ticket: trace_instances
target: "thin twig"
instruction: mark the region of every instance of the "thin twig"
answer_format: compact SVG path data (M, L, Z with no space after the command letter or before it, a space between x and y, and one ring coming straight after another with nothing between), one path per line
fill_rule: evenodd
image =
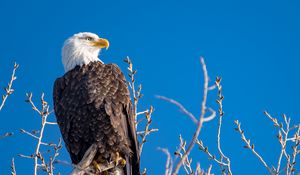
M140 112L139 112L135 115L138 115L136 116L143 115L149 112L148 108L147 110Z
M32 159L34 158L34 155L33 154L28 156L29 155L18 154L18 156L23 158Z
M266 111L263 113L272 121L274 126L279 129L278 133L277 138L281 146L281 149L277 163L277 167L276 170L273 166L272 171L277 175L281 173L281 172L285 171L287 175L294 174L296 171L295 167L296 161L296 157L299 152L298 149L299 144L300 137L299 139L300 125L295 125L291 127L290 128L291 118L287 118L287 116L283 115L284 122L278 122L277 118L273 117ZM290 141L295 142L295 145L292 146L292 151L291 155L287 153L287 143ZM297 129L295 133L293 138L289 138L289 134L293 129ZM281 169L282 159L284 156L286 160L286 165L282 168Z
M209 87L208 88L209 91L214 90L216 87L215 83L214 85L213 85Z
M137 112L139 100L142 98L143 94L141 94L142 89L142 85L140 84L138 87L138 89L136 89L135 84L136 80L135 79L135 75L137 72L138 71L133 69L133 64L129 57L128 57L123 61L126 62L128 64L128 68L127 66L128 71L128 75L130 79L130 81L128 81L129 88L130 88L133 100L132 101L133 105L133 109L132 110L135 122L136 129L140 121L137 121L137 117L144 114L147 122L143 131L141 131L137 132L137 135L141 136L141 140L139 146L139 153L141 156L143 148L143 147L146 141L146 137L152 133L152 132L156 132L159 130L157 129L150 129L150 126L152 122L152 113L154 109L152 106L148 109L144 111L140 112Z
M37 173L38 157L37 155L39 154L40 147L42 140L44 132L45 126L45 119L42 119L41 128L41 130L38 140L35 151L35 155L36 155L34 158L34 175L38 174Z
M53 125L57 124L53 122L48 122L47 120L49 116L52 111L49 110L49 106L47 102L44 99L44 94L41 95L41 109L38 109L34 102L32 100L32 93L28 93L26 94L27 98L25 101L29 103L34 111L38 113L41 118L41 125L40 130L36 131L29 132L23 129L19 130L23 133L33 138L37 141L34 153L32 155L28 156L21 154L19 154L20 157L32 159L34 160L34 169L32 174L37 175L38 169L40 168L44 171L49 175L54 175L54 168L53 164L56 158L59 154L58 152L61 148L61 139L57 145L52 143L46 143L42 141L44 136L45 128L46 125ZM44 157L42 152L40 151L42 145L49 146L53 148L54 149L54 153L53 157L50 157L49 163L47 163Z
M247 144L243 148L250 149L255 156L256 156L269 172L270 174L274 175L274 173L270 167L269 167L260 154L259 154L255 151L255 147L253 143L252 146L249 138L249 140L245 137L244 132L241 128L241 123L237 120L235 120L235 125L236 123L237 128L234 129L241 135L241 139Z
M190 153L194 146L197 140L202 127L204 117L205 117L206 108L206 104L208 89L208 75L206 67L206 65L203 58L201 56L200 60L202 67L204 79L204 85L202 101L201 106L201 113L199 117L199 121L197 127L197 128L190 143L189 144L185 154L183 155L181 160L176 164L175 168L172 173L172 175L177 175L181 166L186 159L186 158Z
M282 137L282 135L280 131L279 130L279 134L278 137L277 137L282 148L279 156L277 165L276 174L279 174L282 160L282 158L284 154L285 152L286 154L286 147L288 136L290 129L290 117L288 120L284 114L284 118L286 125L286 129L284 133L284 137ZM287 166L287 172L289 168ZM288 160L289 162L289 159Z
M20 129L21 132L30 136L38 140L40 138L35 135L23 129Z
M14 157L11 162L11 175L17 175L16 169L15 166Z
M210 165L208 169L206 174L209 175L211 175L212 165Z
M283 123L278 123L278 122L277 118L273 118L267 111L264 111L264 113L273 123L275 127L279 127L282 132L285 133L284 129L283 128Z
M181 135L179 136L180 142L179 146L178 151L175 152L175 155L177 155L182 159L183 156L186 152L186 141L184 140L183 139ZM194 174L194 172L191 166L192 161L193 160L189 158L188 155L187 155L185 160L183 164L184 169L187 175L188 174Z
M173 104L178 107L180 111L191 119L193 123L197 125L198 123L198 121L194 115L185 108L182 104L175 100L164 96L158 95L155 96L155 97L162 100L166 101L172 104ZM216 111L215 111L211 108L209 108L205 109L211 112L211 115L207 117L204 117L203 122L203 123L208 122L212 120L216 117Z
M300 132L300 123L298 126L298 129L294 136L295 138L295 144L296 145L292 146L293 151L292 154L292 161L290 167L290 173L294 172L297 170L293 167L296 165L296 158L299 153L300 153L298 149L298 148L300 144L300 136L299 138Z
M203 122L208 122L212 120L216 117L216 111L211 108L207 108L207 110L211 112L211 115L207 117L206 116L203 120Z
M222 166L228 166L228 164L222 161L217 159L216 156L213 155L209 150L207 146L204 146L203 142L200 140L199 139L196 143L198 144L200 150L207 154L209 158L209 159L213 160L218 164Z
M15 76L16 72L17 68L18 70L19 64L15 63L14 62L14 66L10 81L7 86L7 87L4 88L5 92L4 96L3 94L2 97L2 101L0 105L0 111L1 111L9 95L11 95L14 91L14 89L12 89L13 82L18 78Z
M185 108L182 104L175 100L164 96L156 95L156 98L166 101L172 104L173 104L179 108L181 112L189 117L192 121L193 122L196 124L198 124L198 121L194 115Z
M10 132L8 132L0 136L0 140L1 139L12 136L14 133Z
M145 117L147 121L146 125L143 131L142 132L138 132L138 136L139 134L141 137L141 142L139 148L140 153L139 151L139 153L141 156L143 148L143 147L146 141L147 136L153 132L155 132L159 130L157 129L150 129L150 126L152 122L152 114L154 109L151 105L150 108L146 114L145 112Z
M162 151L167 157L167 159L165 167L165 175L170 175L173 168L173 161L170 153L168 149L164 148L158 148L158 150Z
M36 156L34 158L34 175L37 175L38 161L38 156L36 155L39 155L40 149L40 144L41 146L43 136L46 123L48 115L48 113L45 113L45 114L40 111L38 112L40 113L42 118L41 125L41 129L38 137L38 141L36 146L35 153ZM42 101L44 101L43 97L45 96L42 93ZM33 103L32 100L30 103L34 104Z
M149 129L148 132L150 133L154 132L158 132L160 130L156 128L153 129ZM137 134L138 135L142 136L141 137L147 132L145 131L138 131Z
M62 139L60 138L57 145L53 145L54 153L53 157L50 157L49 166L48 164L49 168L49 174L54 174L54 166L53 168L54 162L55 162L57 157L58 157L59 153L59 151L62 147Z
M135 119L135 122L137 119L137 108L139 99L142 97L141 91L142 87L140 84L137 91L135 88L135 77L134 77L137 71L138 70L133 70L133 66L132 62L128 56L124 61L125 62L128 64L128 68L127 68L129 72L128 73L129 79L130 77L130 82L128 82L130 88L132 93L133 99L133 115Z
M221 137L221 133L222 121L224 114L223 108L223 104L222 102L224 98L223 94L222 93L221 78L217 78L216 80L216 84L218 91L218 97L217 102L219 106L219 111L218 109L219 115L218 129L217 136L217 147L221 157L220 156L220 160L221 162L224 157L226 159L227 163L226 162L227 166L228 174L231 175L232 175L231 168L230 160L223 152L221 148L221 140L220 142ZM222 169L222 166L221 167Z
M51 125L57 125L57 123L55 122L46 122L46 124Z
M202 169L201 171L200 163L198 162L196 167L195 174L196 175L203 175L204 173Z

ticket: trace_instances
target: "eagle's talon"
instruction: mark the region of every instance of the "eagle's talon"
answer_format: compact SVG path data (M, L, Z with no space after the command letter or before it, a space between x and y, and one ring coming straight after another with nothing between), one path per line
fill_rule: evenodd
M116 154L115 158L114 163L116 167L120 165L121 167L125 167L126 163L126 160L120 156L119 152L116 152Z
M123 167L125 167L126 163L126 160L122 158L120 158L122 159L118 161L120 161L119 164Z
M116 154L114 162L116 167L119 165L119 159L121 159L119 152L116 152Z
M93 160L93 162L92 163L96 171L101 172L102 171L100 166L97 161Z

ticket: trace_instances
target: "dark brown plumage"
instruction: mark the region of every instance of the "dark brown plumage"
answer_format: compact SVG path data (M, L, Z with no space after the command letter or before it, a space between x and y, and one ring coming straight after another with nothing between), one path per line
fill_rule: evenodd
M59 126L68 151L74 164L79 163L87 150L93 143L97 143L98 147L98 155L101 159L109 161L118 151L123 158L129 157L129 161L126 166L130 166L132 175L136 175L140 174L139 169L139 156L134 119L132 115L130 96L125 78L116 64L104 64L99 61L80 66L77 66L55 81L53 94L54 100L54 107L57 120ZM126 175L126 170L125 166L124 170Z

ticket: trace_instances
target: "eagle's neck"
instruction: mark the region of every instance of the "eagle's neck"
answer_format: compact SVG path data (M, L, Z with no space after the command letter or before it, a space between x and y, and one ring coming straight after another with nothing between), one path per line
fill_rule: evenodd
M63 62L65 72L67 72L71 70L77 66L78 65L80 66L88 64L91 62L99 61L103 63L98 57L100 50L101 49L93 50L89 50L85 47L82 47L78 46L74 47L74 45L68 44L67 44L63 47L62 54L62 64Z

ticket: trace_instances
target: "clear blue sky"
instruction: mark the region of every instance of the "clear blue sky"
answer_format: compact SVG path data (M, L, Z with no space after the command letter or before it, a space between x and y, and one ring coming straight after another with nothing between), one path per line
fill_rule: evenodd
M26 92L33 92L36 102L42 91L46 93L46 98L52 105L52 88L54 80L64 74L60 56L63 41L69 36L82 31L94 32L110 40L110 49L102 52L101 58L107 63L111 62L116 63L126 72L126 66L122 61L126 56L130 56L138 70L138 82L143 84L144 96L140 106L140 111L152 104L156 109L153 118L153 126L161 130L149 137L142 158L142 167L148 168L148 175L164 174L165 155L157 151L157 147L167 147L173 153L178 145L178 135L182 134L185 139L190 140L195 127L191 121L180 113L174 106L154 98L156 94L164 95L178 100L197 116L199 114L203 80L199 59L200 55L205 57L210 77L213 81L218 74L223 77L225 121L223 126L222 139L224 152L231 158L233 174L268 174L259 162L249 151L242 148L243 145L238 134L234 132L233 120L240 120L247 136L256 144L257 151L261 152L269 164L275 164L279 154L279 146L275 138L276 132L271 124L262 112L266 109L273 115L279 117L283 112L292 118L295 123L300 123L299 101L300 49L300 2L295 0L262 0L242 1L237 0L219 1L169 1L123 1L119 0L109 1L81 1L77 0L69 1L21 1L1 0L0 5L0 83L3 87L9 79L13 62L17 61L20 65L15 84L15 93L10 96L4 109L0 113L0 133L15 132L14 136L0 141L1 156L0 161L0 174L9 174L10 159L15 156L18 175L32 174L32 161L16 157L18 153L28 154L32 153L34 140L17 132L21 128L31 130L38 129L40 120L24 101ZM200 136L212 151L216 151L215 139L217 120L205 124ZM54 143L60 136L56 126L49 126L46 131L46 140ZM205 170L210 164L205 155L195 149L193 156L194 162L199 161ZM216 92L211 92L207 104L216 109ZM64 148L59 159L70 160ZM65 174L70 169L59 165L58 170ZM219 174L218 166L214 164L213 172Z

